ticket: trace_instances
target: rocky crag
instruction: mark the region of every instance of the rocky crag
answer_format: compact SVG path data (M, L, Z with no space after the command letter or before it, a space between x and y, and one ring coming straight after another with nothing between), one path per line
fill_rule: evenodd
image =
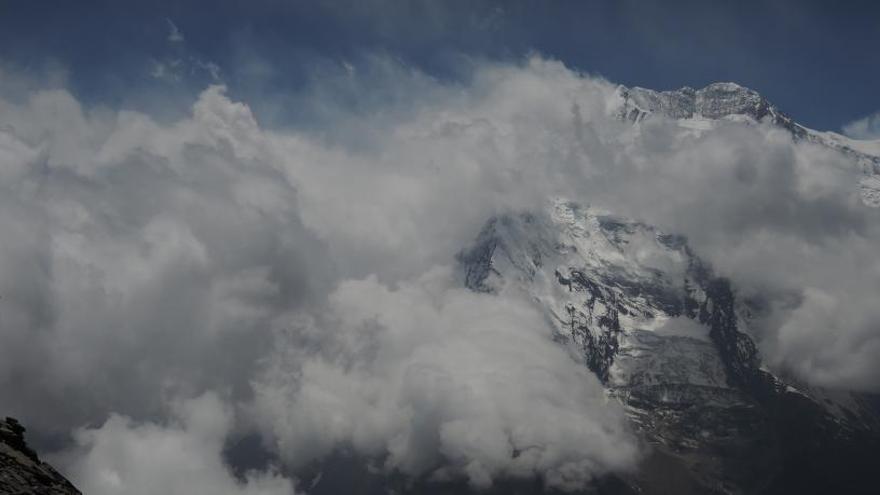
M0 495L80 495L79 491L66 479L48 464L41 461L35 451L28 446L24 438L25 429L16 419L8 417L4 420L0 420Z

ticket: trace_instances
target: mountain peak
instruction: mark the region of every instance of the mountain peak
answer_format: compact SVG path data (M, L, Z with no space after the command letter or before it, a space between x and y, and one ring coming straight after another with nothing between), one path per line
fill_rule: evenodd
M800 127L756 91L732 82L716 82L699 89L687 87L669 91L657 91L639 87L627 88L622 86L617 90L622 102L619 112L620 117L633 122L639 122L651 114L657 114L673 119L686 119L699 118L716 120L721 119L730 119L734 120L745 118L756 121L768 119L773 123L787 128L799 136L803 132Z
M859 185L863 203L872 207L880 207L880 145L870 142L858 142L831 132L821 132L804 127L785 114L756 91L733 82L716 82L699 89L688 87L667 91L657 91L640 87L618 86L617 95L620 100L615 114L619 119L637 124L655 115L677 121L684 127L712 128L716 122L735 122L749 124L765 122L789 131L793 139L811 142L836 150L854 159L862 175Z
M688 493L764 493L771 482L783 486L803 479L803 471L815 472L843 459L859 459L876 449L878 417L856 394L834 394L805 386L796 388L765 369L749 332L752 308L738 297L732 282L720 277L690 247L685 237L563 198L552 198L541 210L504 214L491 218L472 245L458 255L465 286L476 292L526 294L552 327L554 339L572 351L602 384L608 397L620 403L636 432L651 444L655 456L644 460L644 468L627 481L642 489L669 482L666 477L652 478L656 462L677 470L696 488Z
M746 92L757 93L757 92L747 87L738 84L734 82L716 82L708 85L702 89L707 90L713 90L736 91L742 91Z

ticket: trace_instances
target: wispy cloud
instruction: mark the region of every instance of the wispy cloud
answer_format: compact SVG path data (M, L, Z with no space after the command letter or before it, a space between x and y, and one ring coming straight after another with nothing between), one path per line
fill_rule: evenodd
M181 78L181 69L182 61L179 59L167 59L163 61L155 60L152 61L152 68L149 74L154 78L167 81L179 81Z
M844 134L854 139L880 139L880 111L873 114L846 124L841 128Z
M168 82L179 82L194 79L203 85L206 75L209 83L217 83L221 81L221 68L217 63L202 58L188 47L182 33L171 19L165 18L169 28L169 33L166 39L172 45L168 48L169 54L152 59L150 63L149 73L153 78Z
M176 43L180 43L184 41L184 37L182 33L174 22L170 18L165 18L169 28L169 33L167 39L169 42Z

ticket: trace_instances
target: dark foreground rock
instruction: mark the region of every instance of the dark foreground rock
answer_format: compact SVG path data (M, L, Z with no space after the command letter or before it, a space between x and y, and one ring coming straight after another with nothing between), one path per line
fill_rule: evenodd
M80 495L79 491L66 479L48 464L40 460L36 453L26 443L24 436L25 428L16 420L8 417L4 420L0 420L0 495Z

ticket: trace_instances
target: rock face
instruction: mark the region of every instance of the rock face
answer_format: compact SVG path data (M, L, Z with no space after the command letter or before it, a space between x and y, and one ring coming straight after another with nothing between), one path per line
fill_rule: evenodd
M754 343L747 333L749 308L737 299L728 281L717 277L691 250L683 237L663 233L652 227L558 198L545 211L501 216L489 221L472 247L459 255L466 286L480 292L524 291L547 316L561 345L577 346L585 364L603 382L609 395L622 402L635 428L656 448L639 475L628 481L643 493L770 493L779 493L779 483L788 488L819 473L858 472L859 455L877 449L878 417L864 398L847 392L836 395L792 386L763 369ZM819 486L810 481L804 489L810 494ZM838 459L827 458L831 451L845 453ZM670 477L674 471L680 479L671 485ZM848 491L859 492L859 486L852 485Z
M787 128L799 137L803 137L808 130L797 124L789 117L781 112L757 92L730 82L715 83L698 90L688 87L672 91L660 92L638 87L632 88L621 87L618 92L623 102L619 111L619 116L633 122L638 122L653 114L660 114L673 119L703 118L708 119L740 118L745 117L758 121L769 119L772 123Z
M72 484L45 462L40 461L36 453L28 447L24 439L25 428L12 418L0 419L0 494L19 495L79 495L80 493Z

